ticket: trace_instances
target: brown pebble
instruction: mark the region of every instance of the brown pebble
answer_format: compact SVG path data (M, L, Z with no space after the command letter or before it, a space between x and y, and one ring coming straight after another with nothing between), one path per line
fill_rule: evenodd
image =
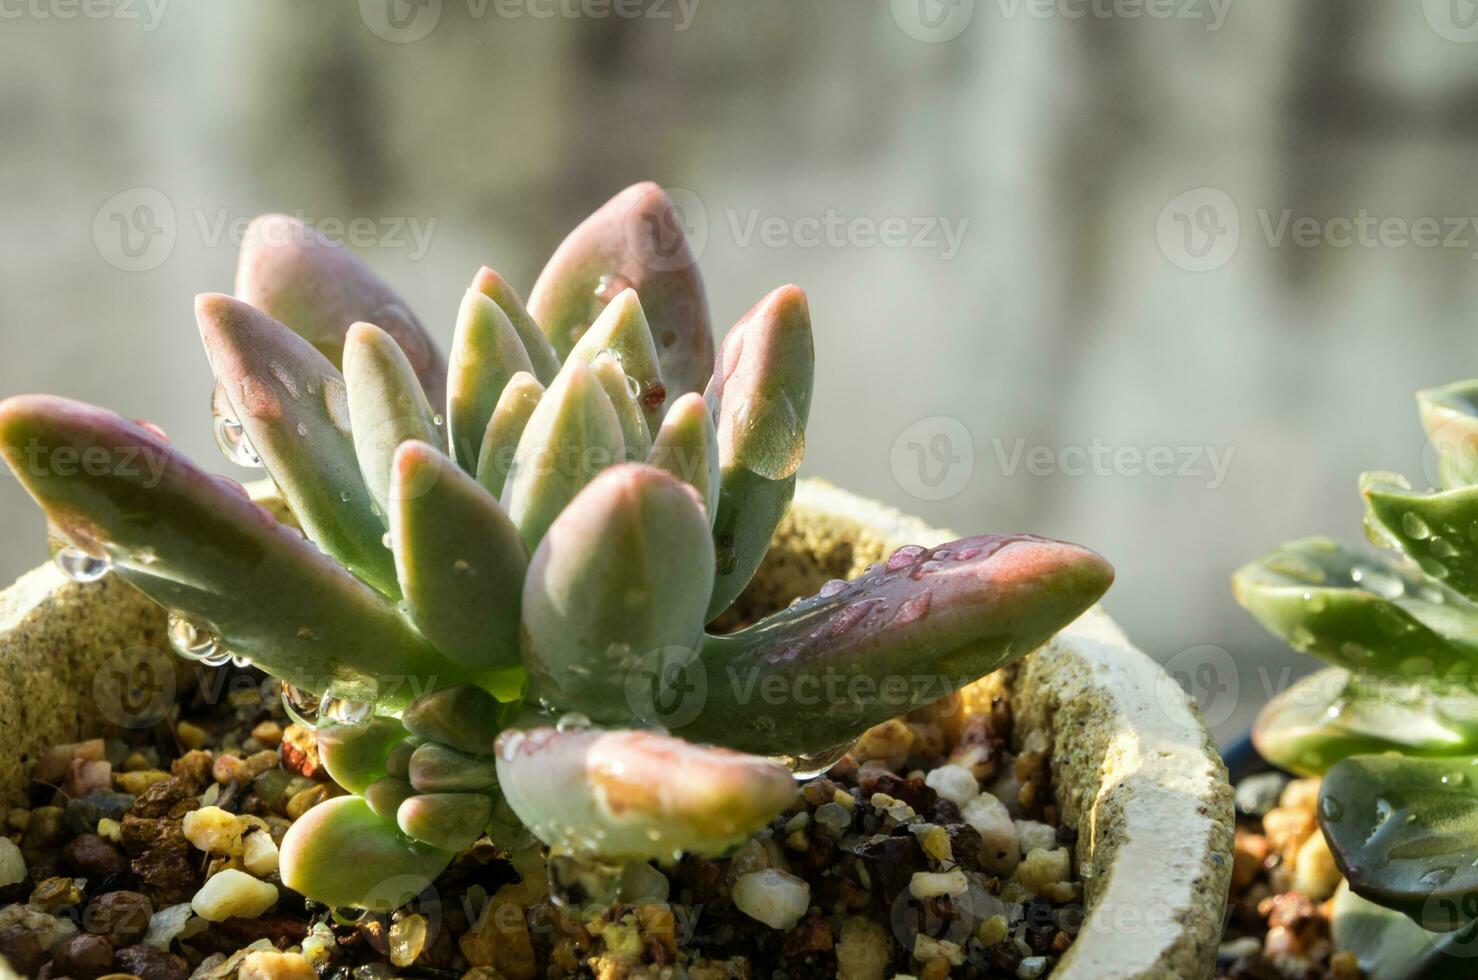
M142 980L186 980L190 974L189 966L184 958L147 945L134 945L117 950L115 965Z
M148 930L150 919L154 911L152 904L146 896L138 892L120 890L103 894L92 900L86 908L82 924L88 932L104 936L115 947L129 946L142 940Z
M153 785L171 778L170 774L159 770L147 769L145 770L119 773L114 776L114 780L120 790L135 796L140 795Z
M195 853L183 834L178 820L169 818L145 819L129 815L124 818L121 829L122 841L126 852L132 857L131 868L142 884L142 890L160 907L189 901L197 891L200 875L194 857Z
M64 847L63 856L68 867L80 876L87 878L91 882L98 882L110 875L127 870L127 861L117 848L97 834L85 834L73 839Z
M208 739L208 733L202 728L187 721L181 721L176 724L175 735L181 745L188 750L196 750L202 748Z
M40 882L33 891L30 897L30 904L49 911L64 907L81 905L82 893L73 878L64 877L52 877Z
M266 745L275 746L281 742L283 735L283 730L280 724L272 720L265 720L256 725L251 732L251 736Z
M170 768L172 774L177 777L191 790L192 794L199 792L209 780L212 763L212 756L208 751L192 750L172 762Z
M782 955L787 958L800 958L816 953L830 951L834 945L834 938L831 927L826 918L818 914L811 914L786 933L782 941Z
M297 792L288 802L286 808L286 813L289 818L296 820L314 806L329 798L330 787L323 783L319 783Z
M0 954L22 975L31 976L36 974L48 957L49 951L43 943L41 934L20 924L0 929Z
M312 779L319 776L322 769L315 740L312 732L301 726L292 723L284 730L279 750L282 768L286 771Z
M920 778L906 779L884 769L866 766L860 771L859 784L864 800L870 799L873 794L880 792L906 803L917 813L926 814L933 810L938 799L937 792Z
M114 955L113 947L104 937L87 933L82 933L62 942L51 962L56 975L76 978L80 980L94 980L112 971Z

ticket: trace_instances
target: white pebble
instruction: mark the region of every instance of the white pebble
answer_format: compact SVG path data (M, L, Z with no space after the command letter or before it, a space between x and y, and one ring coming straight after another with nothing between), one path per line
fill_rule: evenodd
M255 830L242 838L242 860L247 871L258 877L265 877L277 871L279 866L279 850L269 831L264 830Z
M949 764L939 767L929 772L925 778L925 783L941 797L962 807L980 793L978 782L970 770L965 766Z
M991 874L1001 876L1012 874L1021 858L1017 829L1006 807L1000 800L988 793L981 793L962 808L963 818L981 835L982 843L980 858L981 866Z
M0 836L0 888L18 883L24 880L27 870L23 855L17 845L8 838Z
M1042 956L1032 956L1022 959L1018 966L1016 975L1024 980L1040 977L1046 970L1046 958Z
M1039 849L1030 851L1022 861L1016 871L1014 880L1036 894L1043 894L1049 887L1071 881L1070 854L1065 848L1056 848L1051 850Z
M155 948L167 950L173 940L183 932L194 911L189 903L181 903L161 909L153 914L150 919L147 932L142 942Z
M255 918L265 913L277 901L278 893L274 886L235 869L224 869L209 879L191 900L191 907L196 914L209 921L218 922L232 917Z
M947 895L951 897L961 895L969 889L969 883L962 871L957 868L946 873L917 872L912 875L909 886L909 892L914 898L923 899Z
M809 909L810 888L808 883L795 875L776 869L768 869L740 876L735 882L731 892L731 898L738 909L752 918L778 930L789 931Z
M1016 820L1015 824L1018 834L1020 851L1025 854L1037 849L1051 850L1058 847L1057 832L1055 828L1044 823L1030 820Z

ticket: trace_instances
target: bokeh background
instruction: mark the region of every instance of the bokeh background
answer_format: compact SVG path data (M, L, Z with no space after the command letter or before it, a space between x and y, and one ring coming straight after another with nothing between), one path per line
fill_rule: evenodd
M1478 9L1471 0L386 0L0 0L0 394L50 390L158 422L190 453L227 472L210 436L207 372L190 311L193 293L229 289L243 224L263 210L295 212L346 239L403 293L444 344L469 276L486 262L526 289L566 230L624 185L650 177L673 189L702 261L715 323L724 330L769 288L793 280L808 290L816 333L818 375L805 469L959 531L1028 530L1091 544L1113 559L1120 576L1106 604L1140 645L1187 680L1220 738L1232 739L1264 700L1313 665L1264 634L1231 600L1232 568L1285 538L1314 532L1359 539L1358 472L1399 469L1421 483L1429 464L1410 393L1478 371L1478 152ZM43 523L9 475L0 482L0 580L45 559Z

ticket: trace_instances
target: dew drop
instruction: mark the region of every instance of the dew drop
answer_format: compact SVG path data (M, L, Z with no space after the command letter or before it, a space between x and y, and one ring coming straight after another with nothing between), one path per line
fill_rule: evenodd
M341 502L347 503L351 501L352 497L351 493L347 490L342 490L339 495Z
M591 718L575 711L561 715L555 725L557 731L563 733L583 731L592 728Z
M167 631L169 640L174 650L185 659L204 662L217 656L219 645L217 639L210 630L199 627L184 617L171 613L168 619Z
M471 570L471 565L467 560L458 558L454 561L453 566L454 571L461 574L468 574Z
M625 378L626 385L628 392L633 400L641 399L642 391L642 384L638 379L628 374Z
M632 287L630 280L618 274L602 274L599 279L594 292L595 297L603 302L608 303L625 290Z
M218 446L227 459L240 466L259 469L262 465L260 457L249 440L242 426L237 420L223 416L216 419L215 430L215 438Z
M1320 798L1320 806L1321 812L1325 819L1331 821L1339 821L1344 815L1344 806L1336 797L1325 795Z
M79 583L88 583L97 581L106 576L112 567L111 560L105 556L101 557L91 555L73 546L66 546L57 551L53 556L53 564L71 581Z
M295 401L299 400L301 396L297 381L286 368L276 361L270 361L269 366L269 371L288 393L291 398Z
M852 747L852 741L818 751L776 757L776 761L786 766L797 780L807 780L817 777L828 770L845 756Z
M1434 888L1443 886L1452 878L1457 869L1450 867L1437 867L1427 872L1418 879L1420 883Z
M309 430L305 422L299 422L296 427L297 434L301 437L307 437Z
M1406 534L1415 540L1424 540L1431 536L1430 529L1424 520L1414 511L1408 511L1401 518L1402 527Z
M1373 566L1360 565L1354 568L1351 573L1351 578L1361 589L1386 599L1396 599L1404 594L1405 588L1400 578L1394 574Z
M317 727L319 709L321 705L321 698L292 685L284 683L281 690L282 703L287 714L296 723L311 730Z
M1319 613L1324 611L1327 606L1327 598L1321 593L1309 592L1305 592L1302 597L1307 610L1312 613Z
M318 716L332 723L342 725L359 725L369 721L373 713L373 705L368 702L360 702L336 697L331 694L325 694L319 703Z
M890 621L890 625L903 626L920 621L927 617L931 601L931 594L926 590L912 596L900 605L897 611Z
M889 571L896 571L913 565L927 550L917 545L908 545L895 550L888 558L884 567Z
M1300 652L1306 652L1314 646L1315 636L1308 628L1301 625L1294 627L1290 634L1289 641L1294 649Z
M432 420L435 427L440 428L445 425L445 416L441 413L435 413Z
M393 548L393 539L390 532L386 531L381 538L381 542L382 546L388 549Z
M840 579L832 579L824 583L816 595L821 598L829 598L845 590L848 585L847 581Z
M1458 549L1449 541L1445 537L1433 536L1430 541L1429 547L1432 553L1442 558L1455 558L1458 554Z
M326 412L332 424L343 433L347 434L351 431L347 392L344 382L337 378L323 377L322 396Z
M1453 772L1444 775L1441 779L1443 785L1457 788L1466 786L1468 782L1467 776L1461 772Z
M982 550L978 548L966 548L954 555L954 560L960 562L967 561L979 556Z

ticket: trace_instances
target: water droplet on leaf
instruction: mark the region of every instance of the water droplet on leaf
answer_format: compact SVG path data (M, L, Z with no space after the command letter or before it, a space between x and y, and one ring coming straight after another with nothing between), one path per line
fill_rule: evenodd
M263 463L248 438L243 427L237 420L223 416L216 420L215 435L217 445L228 460L243 467L260 468Z
M79 583L88 583L97 581L105 577L113 566L109 558L91 555L73 546L66 546L57 551L53 556L53 563L71 581Z
M208 629L200 627L178 614L170 613L168 620L167 632L171 645L180 656L186 659L203 662L217 655L219 645L216 636Z

